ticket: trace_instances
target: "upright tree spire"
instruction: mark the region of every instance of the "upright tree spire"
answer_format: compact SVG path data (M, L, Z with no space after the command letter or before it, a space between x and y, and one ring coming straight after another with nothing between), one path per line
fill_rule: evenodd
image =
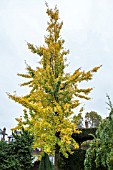
M64 72L65 67L65 57L69 52L68 50L66 51L63 46L65 41L60 37L60 33L63 23L59 21L59 11L56 6L54 9L49 9L47 5L47 12L49 19L47 30L48 34L45 38L45 45L38 47L28 42L28 48L34 53L38 54L41 58L40 63L40 67L38 67L34 70L29 66L27 64L27 74L18 74L18 75L31 80L22 84L22 87L26 85L30 88L30 92L27 95L20 97L16 95L7 94L10 98L19 103L27 109L24 112L24 118L17 119L18 123L17 128L21 128L22 125L26 126L29 131L34 134L34 147L42 148L42 151L46 153L51 153L58 157L59 152L63 153L63 155L67 157L67 151L71 152L70 144L74 146L73 147L77 148L78 144L74 141L72 137L72 133L78 133L80 132L76 129L76 125L68 118L74 113L73 109L80 105L79 98L90 99L88 95L93 88L79 88L77 85L83 81L87 81L92 79L93 73L97 71L100 67L96 67L91 70L86 72L79 69L75 70L73 74L68 74ZM58 161L56 158L55 166L55 170L58 170Z

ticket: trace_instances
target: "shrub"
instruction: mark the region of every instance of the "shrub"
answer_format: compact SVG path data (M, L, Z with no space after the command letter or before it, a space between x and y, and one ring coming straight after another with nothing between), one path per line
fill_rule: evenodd
M32 146L33 138L28 132L23 129L20 135L13 134L15 141L8 144L5 142L0 141L0 170L30 170L33 164L32 163L33 158L32 153Z

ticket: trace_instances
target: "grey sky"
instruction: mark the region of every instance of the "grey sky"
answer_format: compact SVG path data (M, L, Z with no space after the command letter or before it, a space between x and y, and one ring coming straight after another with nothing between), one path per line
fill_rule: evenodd
M70 64L68 69L69 73L80 67L85 70L87 70L102 64L103 66L95 75L93 80L85 85L89 87L94 87L94 89L90 95L92 100L87 102L83 101L83 105L85 102L85 111L89 111L93 110L96 111L104 117L106 117L108 113L106 109L107 105L105 103L107 102L106 93L110 95L111 100L113 101L113 92L112 94L113 86L113 31L113 0L70 0L72 1L64 0L47 0L50 7L54 7L56 3L60 12L60 18L64 23L61 35L66 40L65 47L70 49L70 53L67 57ZM45 1L41 0L4 0L0 2L0 100L1 105L0 110L0 128L7 127L8 129L16 125L15 117L19 117L22 113L23 108L19 105L12 101L7 98L6 92L11 92L16 91L20 95L24 94L28 91L25 88L19 87L19 84L25 80L17 76L17 72L21 73L25 72L25 61L32 66L35 67L39 58L28 50L26 45L27 41L38 45L42 45L43 43L45 32L47 25L47 17L46 12Z

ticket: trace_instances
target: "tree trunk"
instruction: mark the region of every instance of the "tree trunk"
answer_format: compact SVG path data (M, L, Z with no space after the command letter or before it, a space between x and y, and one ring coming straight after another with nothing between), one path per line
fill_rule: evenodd
M59 169L60 161L60 152L59 154L60 146L59 148L58 144L56 144L55 155L55 161L54 170L61 170Z

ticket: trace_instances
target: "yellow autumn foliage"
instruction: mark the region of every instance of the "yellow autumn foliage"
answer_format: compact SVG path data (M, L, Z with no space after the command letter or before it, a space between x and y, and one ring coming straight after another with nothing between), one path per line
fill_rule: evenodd
M42 148L43 152L54 154L56 150L56 146L59 146L59 150L63 155L67 157L67 151L71 153L71 145L77 149L78 145L74 139L73 141L72 134L75 133L81 133L77 129L75 124L69 118L73 113L73 109L78 107L80 104L80 98L89 99L88 95L93 88L79 88L78 85L83 81L88 81L92 79L93 73L97 71L101 67L96 67L89 71L82 71L80 68L75 70L73 74L65 73L65 69L66 65L65 61L65 57L69 52L69 50L65 50L64 46L64 41L60 35L60 31L62 28L63 22L59 23L59 12L57 8L53 10L47 7L47 13L50 19L48 23L47 30L48 34L45 38L45 45L38 47L28 42L28 47L32 52L37 54L40 58L40 66L36 67L36 69L32 69L28 64L27 66L27 74L18 74L18 75L28 79L28 81L23 83L22 86L29 86L30 91L27 95L20 97L16 95L8 94L9 98L20 104L25 107L24 114L23 118L17 119L18 124L16 128L19 129L23 126L31 132L34 136L34 147Z

